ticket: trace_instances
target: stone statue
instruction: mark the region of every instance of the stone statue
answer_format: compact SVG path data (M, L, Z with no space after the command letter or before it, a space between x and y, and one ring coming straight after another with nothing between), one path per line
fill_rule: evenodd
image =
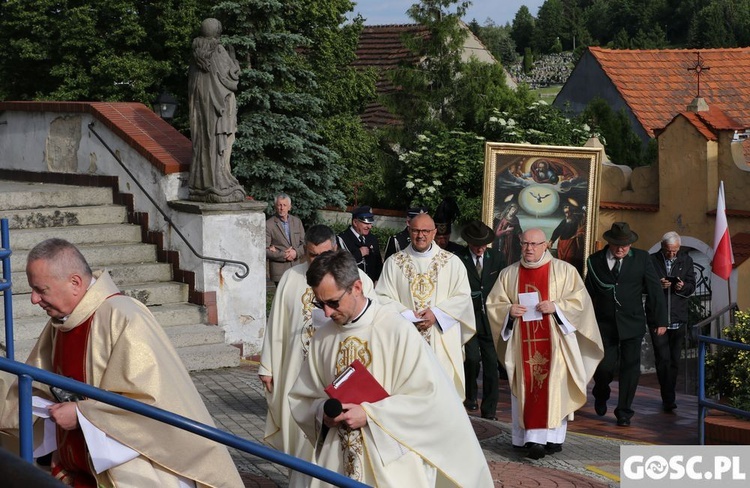
M238 85L240 66L237 60L232 46L225 47L220 43L221 24L217 19L209 18L201 23L201 36L194 39L192 45L193 59L189 74L189 101L190 123L193 151L189 180L189 200L215 203L238 202L246 200L245 190L231 173L230 162L231 151L237 128L237 108L235 95Z

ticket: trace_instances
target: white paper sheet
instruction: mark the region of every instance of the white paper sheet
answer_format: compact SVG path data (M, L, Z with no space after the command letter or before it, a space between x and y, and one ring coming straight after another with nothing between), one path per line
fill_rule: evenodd
M39 445L35 446L32 456L38 458L57 450L56 435L56 425L49 417L48 407L55 403L47 399L36 396L32 396L32 414L43 419L44 424L43 433L43 439Z
M539 302L539 296L537 292L529 292L527 293L518 293L519 300L519 304L523 306L527 309L522 318L523 322L542 320L542 313L535 309Z
M419 318L415 315L413 310L409 309L407 309L403 311L402 310L401 315L412 323L420 322L424 319Z
M86 443L91 457L92 463L97 474L131 460L139 456L138 452L122 444L109 436L95 426L76 409L79 424L83 432Z

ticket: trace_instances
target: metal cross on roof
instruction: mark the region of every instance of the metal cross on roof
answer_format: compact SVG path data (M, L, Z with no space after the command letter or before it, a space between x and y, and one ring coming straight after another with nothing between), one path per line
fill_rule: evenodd
M711 69L710 67L704 65L703 61L701 60L701 56L700 52L696 52L697 60L696 64L692 67L687 68L688 71L695 71L697 78L697 97L700 98L700 78L703 71L707 71Z

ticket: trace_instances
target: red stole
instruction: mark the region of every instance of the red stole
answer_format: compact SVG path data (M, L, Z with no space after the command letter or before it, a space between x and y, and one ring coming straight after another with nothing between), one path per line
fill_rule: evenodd
M549 403L548 399L549 393L548 383L550 370L551 347L550 334L550 320L546 315L542 320L525 322L519 319L517 326L521 328L521 338L525 400L524 404L523 419L525 429L548 429L547 423ZM518 293L538 292L540 301L549 300L549 263L535 269L519 268Z
M93 314L77 327L65 332L58 331L55 338L53 361L54 373L68 377L86 383L86 362L91 324L93 320ZM88 453L81 427L72 430L64 430L58 427L56 431L57 435L58 451L60 459L60 466L71 476L74 487L88 488L97 486L93 473L88 460Z

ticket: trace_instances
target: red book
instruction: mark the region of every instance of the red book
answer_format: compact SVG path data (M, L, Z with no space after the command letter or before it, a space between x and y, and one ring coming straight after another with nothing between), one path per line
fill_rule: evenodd
M338 399L342 404L347 403L360 404L365 402L370 403L376 402L389 396L387 392L365 367L359 360L355 360L340 374L333 380L332 384L324 389L330 398Z

